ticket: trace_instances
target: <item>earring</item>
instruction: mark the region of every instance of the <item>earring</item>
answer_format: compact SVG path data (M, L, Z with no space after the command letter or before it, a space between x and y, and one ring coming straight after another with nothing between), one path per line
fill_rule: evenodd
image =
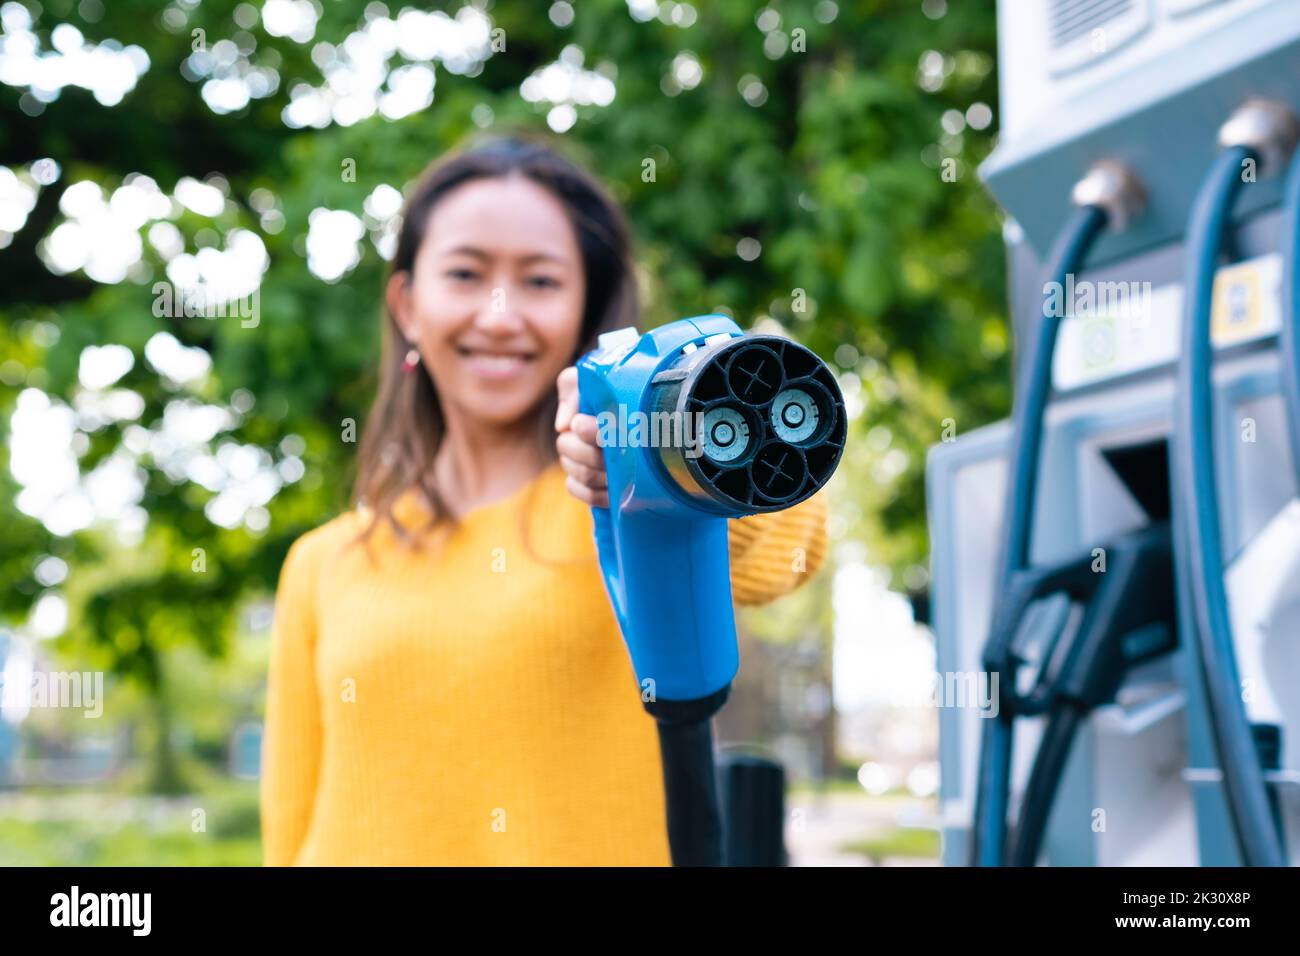
M402 368L404 372L409 374L418 366L420 359L419 354L416 348L412 347L407 352L402 364Z

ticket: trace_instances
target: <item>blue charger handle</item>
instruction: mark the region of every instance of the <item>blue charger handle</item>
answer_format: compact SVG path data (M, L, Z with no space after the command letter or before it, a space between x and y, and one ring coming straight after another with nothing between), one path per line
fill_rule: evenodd
M600 335L598 347L578 360L579 412L597 417L597 435L607 469L610 507L592 509L594 536L604 583L630 655L646 709L654 716L659 734L667 812L667 832L674 865L719 865L724 862L722 817L717 793L710 718L724 704L739 666L729 564L729 518L792 506L824 484L840 458L846 429L843 401L833 375L810 351L770 336L745 336L729 317L714 315L680 320L643 334L632 327Z
M635 439L637 414L650 415L646 402L653 378L687 348L743 335L736 323L723 315L680 320L643 334L631 328L601 335L600 346L579 360L579 412L597 417L608 475L610 508L592 508L595 541L605 585L645 701L685 702L713 698L726 692L739 667L729 567L728 513L693 500L675 484L652 447Z
M614 524L609 507L591 507L595 542L605 587L621 631L627 633L626 599L624 594ZM595 416L599 410L590 404L580 392L579 413ZM614 501L611 494L611 506Z

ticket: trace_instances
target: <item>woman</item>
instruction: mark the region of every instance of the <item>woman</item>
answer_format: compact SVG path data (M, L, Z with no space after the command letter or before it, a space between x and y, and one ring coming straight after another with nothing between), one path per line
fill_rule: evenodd
M624 216L589 175L544 147L506 140L455 155L427 169L408 196L386 293L387 312L380 389L360 450L357 508L296 541L280 575L270 668L262 788L264 854L268 865L667 865L669 861L658 742L606 596L595 555L590 508L609 504L594 418L577 414L575 363L601 332L637 323L637 299ZM816 495L795 509L731 522L733 595L740 604L760 604L790 590L818 568L825 550L824 503Z

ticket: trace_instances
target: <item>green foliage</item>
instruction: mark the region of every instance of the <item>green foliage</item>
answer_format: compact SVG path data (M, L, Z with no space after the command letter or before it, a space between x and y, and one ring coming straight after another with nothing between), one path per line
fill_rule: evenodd
M164 656L186 643L217 655L227 645L242 598L271 591L290 542L346 505L356 445L340 440L345 419L361 422L373 389L384 261L367 238L357 268L330 284L308 270L304 240L311 211L323 207L363 214L363 201L381 183L403 188L433 158L478 130L544 129L549 104L524 101L519 84L572 44L583 50L583 66L613 73L618 94L610 106L582 106L560 144L593 168L630 211L645 281L647 325L722 308L746 325L773 319L843 370L850 399L861 408L838 483L838 535L867 541L871 561L895 570L895 586L916 585L926 554L922 476L925 452L950 417L962 431L1001 415L1008 403L1001 246L995 212L973 172L992 144L992 129L944 135L943 114L995 101L993 4L951 2L939 20L928 19L919 0L845 0L829 23L825 1L773 3L787 50L756 24L754 4L700 2L693 25L635 21L623 0L583 0L570 27L556 27L535 2L487 6L507 44L470 77L437 66L433 105L396 122L377 115L353 125L295 131L280 118L296 83L322 84L314 44L340 44L363 21L363 0L325 1L311 44L270 36L258 22L251 62L277 70L277 92L227 116L213 113L182 69L201 28L209 45L238 35L235 0L166 5L140 0L78 6L70 0L46 0L34 29L47 50L54 25L73 22L91 42L112 39L144 48L151 66L120 105L102 107L87 91L71 86L34 117L20 106L23 89L0 86L0 161L14 168L51 156L63 167L0 259L0 413L7 424L21 387L35 387L75 406L79 357L86 346L119 343L133 349L136 365L119 384L145 399L141 416L88 431L79 461L83 475L122 449L131 426L155 427L170 405L186 399L234 407L232 425L211 440L264 448L275 466L300 456L306 471L273 497L265 530L219 528L203 512L213 493L185 476L169 476L150 450L134 455L144 472L144 537L128 547L100 528L58 537L18 510L7 458L1 471L0 614L15 624L44 590L33 570L46 554L67 560L70 625L65 645L150 688L165 684ZM257 231L270 255L256 328L232 318L158 318L151 307L166 261L148 242L134 277L110 286L48 270L35 247L62 219L58 196L73 182L88 178L112 190L132 172L149 175L168 193L181 176L223 176L229 200L215 218L185 211L175 219L189 250L225 243L234 228ZM143 357L143 345L160 330L210 354L213 370L200 381L180 386L160 376ZM697 57L703 76L694 88L673 87L674 58ZM272 192L284 228L271 232L252 199L259 188ZM927 50L943 81L919 84ZM743 239L758 240L762 253L748 261L737 254ZM954 182L941 175L945 158L956 159ZM285 451L290 435L303 441L298 456ZM340 174L347 159L355 161L355 182ZM93 23L81 15L90 6L104 10Z
M201 797L174 799L115 796L89 792L45 793L0 797L0 866L259 866L262 862L257 784L237 782L210 785ZM194 810L203 809L203 826L196 829Z

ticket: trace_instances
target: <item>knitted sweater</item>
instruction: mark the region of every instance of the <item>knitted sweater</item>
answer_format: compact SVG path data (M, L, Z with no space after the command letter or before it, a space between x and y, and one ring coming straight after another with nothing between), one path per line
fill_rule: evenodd
M665 865L669 860L657 732L647 713L598 570L589 509L568 494L557 462L511 496L468 513L454 528L443 523L412 550L381 523L367 545L352 543L368 519L352 511L299 538L288 553L277 592L268 687L261 792L264 860L269 865ZM761 604L794 589L821 566L826 548L824 495L820 493L792 510L731 520L729 534L734 599L741 604ZM394 513L405 526L415 528L420 508L409 496Z

